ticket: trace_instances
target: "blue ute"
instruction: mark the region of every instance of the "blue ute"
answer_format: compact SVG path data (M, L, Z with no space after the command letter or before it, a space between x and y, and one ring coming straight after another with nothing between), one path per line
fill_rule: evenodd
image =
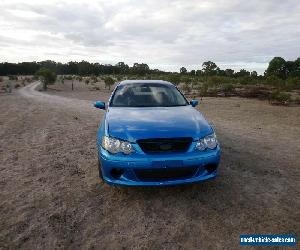
M220 147L214 129L207 121L200 112L194 108L199 102L195 100L189 102L173 84L165 81L155 80L129 80L120 82L113 92L107 105L103 102L97 101L93 106L107 111L100 125L97 135L97 145L99 165L99 175L106 183L116 185L141 186L155 186L172 185L199 182L217 177L217 169L220 159Z

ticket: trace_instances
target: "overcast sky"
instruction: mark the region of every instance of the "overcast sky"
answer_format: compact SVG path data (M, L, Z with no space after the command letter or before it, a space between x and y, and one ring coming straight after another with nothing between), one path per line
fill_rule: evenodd
M147 62L151 68L157 68L167 70L178 70L182 66L192 69L200 69L203 62L209 60L216 62L222 68L226 68L256 70L260 73L264 71L269 60L275 56L281 56L288 60L293 60L300 56L300 0L211 0L207 1L197 0L117 0L79 1L73 0L63 1L49 0L45 1L39 0L0 0L0 61L18 62L25 61L37 61L49 59L62 62L86 60L91 62L108 63L114 64L122 60L131 66L135 62Z

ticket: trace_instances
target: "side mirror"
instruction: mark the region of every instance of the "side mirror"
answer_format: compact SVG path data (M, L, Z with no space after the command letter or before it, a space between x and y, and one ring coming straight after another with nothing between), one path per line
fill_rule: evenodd
M97 101L94 103L94 107L96 108L105 110L105 102Z
M199 103L199 101L197 100L191 100L190 103L192 106L192 107L196 107Z

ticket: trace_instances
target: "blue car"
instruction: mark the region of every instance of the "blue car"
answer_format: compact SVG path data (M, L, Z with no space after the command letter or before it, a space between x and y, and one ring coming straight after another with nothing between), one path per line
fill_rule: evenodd
M119 83L113 92L107 105L103 102L97 101L93 106L107 111L100 125L97 135L97 145L99 164L99 175L106 183L114 185L141 186L158 186L184 184L198 182L215 178L220 158L220 149L214 129L200 113L194 108L199 102L195 100L189 102L173 83L157 80L127 80Z

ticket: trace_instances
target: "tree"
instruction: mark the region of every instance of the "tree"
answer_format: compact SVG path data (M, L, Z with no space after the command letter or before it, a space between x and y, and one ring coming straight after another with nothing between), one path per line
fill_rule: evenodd
M105 84L105 88L108 87L110 91L111 86L114 84L114 79L110 77L106 77L104 80Z
M187 73L187 69L185 67L181 67L180 70L180 74L186 74Z
M210 61L206 61L208 62L204 62L202 65L203 69L203 72L207 75L214 75L216 74L218 69L217 65L214 62Z
M291 72L289 72L289 76L298 77L300 77L300 57L298 58L294 61L293 71Z
M229 77L233 77L234 73L234 70L230 69L226 69L225 71L225 75Z
M226 74L225 70L221 70L218 66L216 72L218 76L226 76Z
M239 70L241 71L235 73L235 76L240 77L245 77L250 76L250 72L244 69Z
M80 61L82 62L78 63L78 74L82 76L83 75L88 75L93 73L92 70L91 64L89 62L85 61Z
M250 73L251 77L255 77L254 78L258 76L257 72L255 71L253 71Z
M191 69L190 74L194 76L195 74L196 76L196 71L194 70L192 70Z
M175 73L171 74L168 78L168 82L169 81L174 84L177 85L179 84L181 79L179 74L178 73L174 74Z
M150 71L150 69L148 65L143 63L139 64L140 63L134 63L133 67L132 68L133 73L141 75L144 75Z
M123 62L118 62L115 66L118 70L117 74L118 73L122 73L122 74L126 73L129 69L129 66Z
M54 83L56 80L57 76L54 72L47 68L42 68L36 72L35 75L40 77L40 79L42 80L43 86L43 88L46 92L47 88L47 85L50 84L54 84Z
M196 73L197 76L199 76L203 75L203 71L201 70L197 70Z
M285 68L286 66L286 76L288 77L293 76L297 76L298 66L297 68L298 64L297 66L297 61L298 60L300 59L298 58L299 59L295 60L296 61L286 61ZM300 67L299 68L300 70Z
M274 57L269 63L268 67L266 71L266 75L269 76L274 76L278 77L282 79L286 79L287 75L286 61L281 57Z

